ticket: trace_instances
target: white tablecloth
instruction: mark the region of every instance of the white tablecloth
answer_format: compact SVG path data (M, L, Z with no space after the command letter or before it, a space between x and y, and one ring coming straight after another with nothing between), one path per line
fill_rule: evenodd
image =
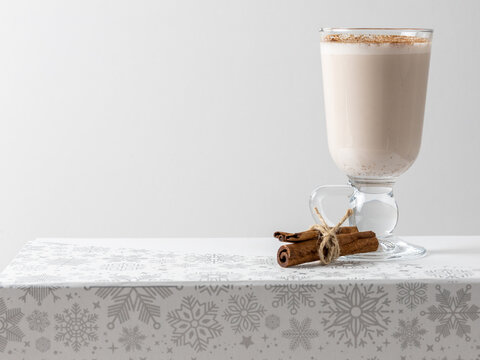
M427 247L428 255L416 261L377 263L342 261L329 266L307 265L285 269L278 266L275 258L279 243L273 238L163 239L42 239L29 242L0 276L0 358L7 360L34 359L55 360L133 359L138 360L181 359L317 359L325 357L339 359L478 359L480 355L480 237L410 237L405 240Z

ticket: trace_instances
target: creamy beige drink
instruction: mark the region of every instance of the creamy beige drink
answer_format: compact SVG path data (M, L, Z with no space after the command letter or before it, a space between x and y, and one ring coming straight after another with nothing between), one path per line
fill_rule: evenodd
M408 169L418 155L421 140L431 44L429 39L396 35L329 35L322 39L321 52L325 103L329 150L338 167L352 177L373 178L397 177Z

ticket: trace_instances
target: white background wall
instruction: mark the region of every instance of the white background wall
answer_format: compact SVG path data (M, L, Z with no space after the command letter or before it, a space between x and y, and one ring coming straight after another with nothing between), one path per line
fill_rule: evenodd
M325 26L413 26L435 28L423 145L417 163L397 182L396 193L401 212L399 234L480 234L478 227L480 131L480 45L477 22L480 15L480 1L354 1L283 1L279 0L225 1L97 1L0 1L0 267L4 266L25 241L38 237L270 236L275 229L302 230L311 223L306 201L311 190L321 183L345 183L344 175L334 166L327 149L322 98L318 28Z

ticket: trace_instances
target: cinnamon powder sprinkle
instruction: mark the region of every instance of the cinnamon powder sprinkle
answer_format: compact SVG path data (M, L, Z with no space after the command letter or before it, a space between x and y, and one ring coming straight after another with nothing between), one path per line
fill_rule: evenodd
M322 41L328 42L351 43L376 44L406 44L427 43L430 41L428 38L424 38L412 36L398 35L376 35L370 34L366 35L364 34L360 35L348 34L332 34L324 37Z

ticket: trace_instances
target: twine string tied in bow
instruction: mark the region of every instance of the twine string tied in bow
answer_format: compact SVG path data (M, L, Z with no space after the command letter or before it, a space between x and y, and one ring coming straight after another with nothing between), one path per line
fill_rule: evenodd
M315 206L315 211L320 221L320 224L316 224L310 227L311 230L317 230L320 232L319 237L317 241L317 247L320 260L322 264L326 265L337 259L340 255L340 246L336 235L340 227L353 213L353 209L348 209L346 213L336 225L332 227L329 227L317 208Z

